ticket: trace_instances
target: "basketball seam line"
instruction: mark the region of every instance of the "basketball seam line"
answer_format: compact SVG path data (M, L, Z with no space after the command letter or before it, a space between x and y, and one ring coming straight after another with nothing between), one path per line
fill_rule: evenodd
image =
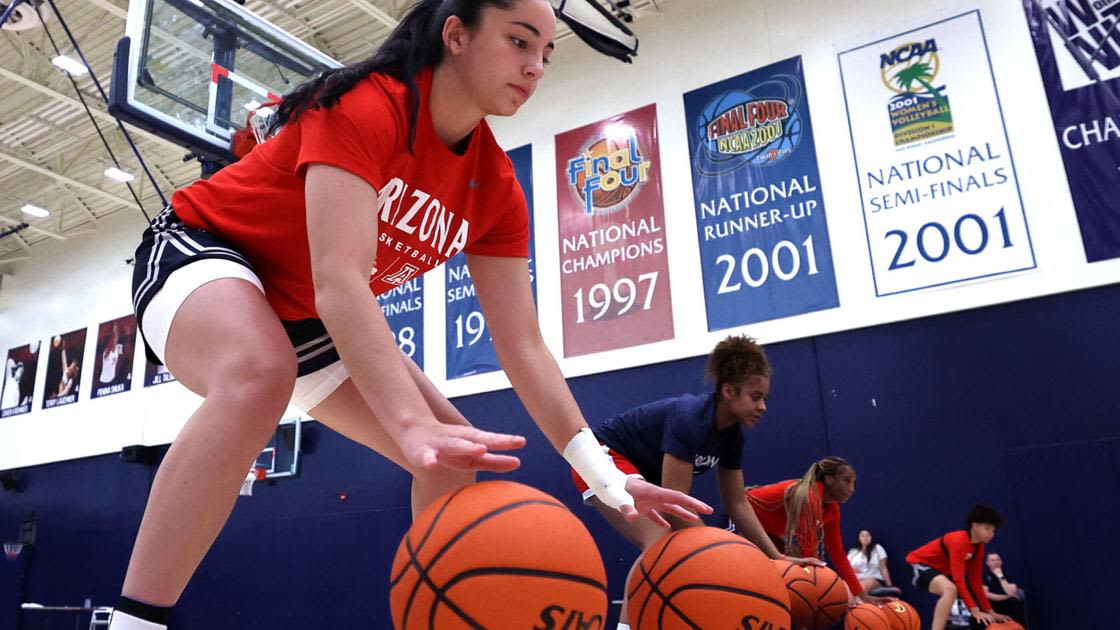
M459 581L482 575L512 575L553 578L567 580L592 586L606 593L606 585L592 578L570 573L513 567L481 567L458 573L455 577L444 585L443 590L448 590Z
M453 493L440 507L421 539L417 548L417 553L421 550L428 539L431 533L447 508L454 499L469 486L466 486ZM410 566L406 564L402 569L400 574L395 578L391 579L390 585L391 589L404 576Z
M717 584L686 584L681 586L669 593L670 598L675 596L681 592L688 590L707 589L749 596L775 604L789 612L789 606L779 600L760 592Z
M670 534L665 543L659 551L656 558L653 559L653 563L648 567L648 571L652 571L666 552L668 548L673 541L681 532L675 532ZM628 599L636 594L641 585L640 583L632 592L628 594ZM646 568L639 563L639 565L645 572Z
M527 505L543 505L568 509L564 505L554 500L530 499L505 505L479 517L449 540L430 560L427 566L422 568L416 555L422 550L418 546L414 551L406 533L405 544L409 554L409 561L398 580L402 578L409 567L415 567L418 573L418 579L409 596L401 623L406 626L416 596L422 584L428 584L437 599L431 610L430 617L434 615L440 603L443 602L466 621L473 624L473 620L450 601L445 601L444 588L437 587L428 575L435 563L457 542L468 533L483 523L510 510ZM461 490L459 490L443 505L422 541L426 542L439 517Z

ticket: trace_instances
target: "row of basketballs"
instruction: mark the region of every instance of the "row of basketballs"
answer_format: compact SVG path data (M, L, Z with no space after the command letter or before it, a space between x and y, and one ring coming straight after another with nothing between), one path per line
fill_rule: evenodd
M504 480L475 484L446 495L422 512L401 542L392 567L390 601L394 626L399 630L476 628L520 630L601 630L605 625L608 604L605 569L595 542L580 520L555 498L530 487ZM836 573L825 567L796 565L783 560L772 561L752 543L731 532L709 527L691 527L668 533L643 553L626 586L629 625L636 630L668 629L819 630L844 624L845 630L920 630L920 617L907 603L897 600L881 607L867 603L849 608L849 590ZM1015 624L988 628L1019 628Z

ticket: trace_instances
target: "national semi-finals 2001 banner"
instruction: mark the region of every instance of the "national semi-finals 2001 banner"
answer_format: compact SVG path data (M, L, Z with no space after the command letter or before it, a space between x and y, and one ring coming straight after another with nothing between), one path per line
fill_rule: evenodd
M884 296L994 277L1035 268L1035 257L979 11L971 11L838 53L876 295Z

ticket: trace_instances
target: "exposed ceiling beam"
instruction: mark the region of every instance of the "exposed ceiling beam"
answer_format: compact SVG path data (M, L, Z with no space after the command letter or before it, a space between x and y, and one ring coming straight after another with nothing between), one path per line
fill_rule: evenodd
M97 196L114 202L122 206L135 209L142 212L142 208L133 201L117 196L60 174L27 161L18 157L0 151L0 159L6 160L26 169L84 191L89 194Z
M90 3L122 19L127 19L127 9L120 7L113 3L106 0L86 0Z
M23 77L4 68L0 67L0 76L36 91L58 101L69 103L77 107L82 107L81 102L73 97L56 91L35 81ZM181 153L186 153L188 149L147 131L128 125L129 132L159 143L165 147ZM117 119L107 112L92 106L90 110L94 116L115 124Z
M363 11L390 28L395 28L399 22L385 11L378 7L368 0L348 0L350 4Z
M65 240L67 237L59 233L41 228L29 224L24 229L44 235L59 240ZM2 215L0 215L0 222L16 226L25 224L24 222Z

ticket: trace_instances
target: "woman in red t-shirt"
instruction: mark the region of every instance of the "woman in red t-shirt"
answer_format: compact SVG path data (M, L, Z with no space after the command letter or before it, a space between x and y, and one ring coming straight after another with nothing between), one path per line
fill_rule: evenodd
M972 507L966 519L966 529L947 533L911 551L905 558L913 567L912 585L920 592L930 592L938 597L931 626L931 630L945 630L952 608L958 597L962 599L977 623L985 625L1010 621L1010 617L995 613L983 587L982 572L986 544L991 542L1002 523L1002 515L993 507L982 504Z
M587 479L599 498L631 521L643 514L667 528L659 512L687 519L711 509L696 499L623 475L598 446L540 333L529 278L527 205L510 163L494 139L483 117L514 114L534 92L554 45L555 13L547 0L423 0L412 8L373 57L352 67L328 71L286 96L276 113L274 136L225 169L180 191L146 231L136 257L133 302L153 360L166 363L177 380L206 399L183 428L157 472L111 629L160 628L231 511L246 469L291 401L325 424L390 459L413 475L413 511L418 511L449 490L473 482L477 470L511 471L520 460L499 452L522 447L526 438L475 430L401 351L374 296L400 286L463 251L501 362L522 402L554 447Z
M821 546L822 542L835 569L847 585L853 601L859 600L879 604L887 603L891 599L873 596L865 592L849 562L844 548L840 525L840 504L845 502L854 494L856 477L855 469L843 458L830 456L813 463L802 478L759 487L747 488L746 494L764 529L786 554L812 558L822 558Z

